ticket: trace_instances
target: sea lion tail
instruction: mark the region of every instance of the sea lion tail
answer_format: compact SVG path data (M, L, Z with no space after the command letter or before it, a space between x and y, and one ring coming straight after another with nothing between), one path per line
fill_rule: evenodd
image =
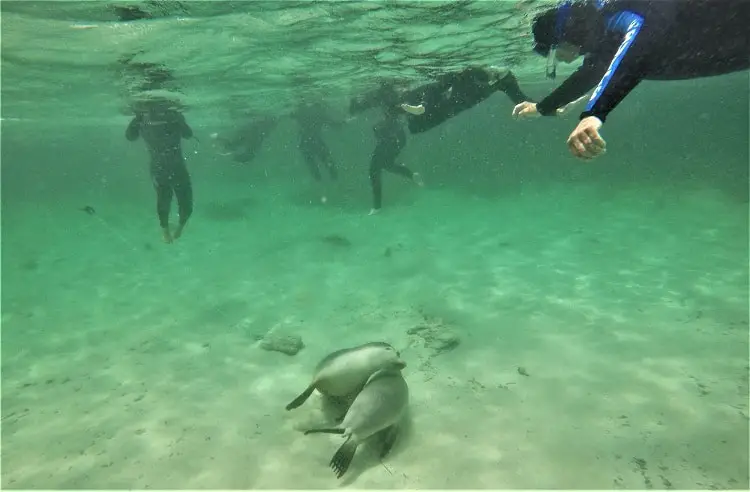
M310 385L306 390L285 407L288 411L296 408L300 406L310 397L314 390L314 385Z
M337 478L341 478L348 469L356 451L358 445L356 441L353 441L350 437L343 443L334 455L330 463L330 465L336 474Z
M344 434L346 430L339 428L319 428L317 429L310 429L305 431L304 434L307 435L313 433L319 433L340 434Z

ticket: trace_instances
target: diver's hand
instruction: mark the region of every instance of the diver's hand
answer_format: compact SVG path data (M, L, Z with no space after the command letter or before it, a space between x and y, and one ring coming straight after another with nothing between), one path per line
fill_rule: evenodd
M405 103L400 105L401 109L406 112L412 115L421 115L425 113L425 107L421 104L417 106L410 105Z
M515 106L511 115L515 118L524 118L535 117L540 116L538 112L536 103L525 101Z
M585 160L589 160L599 156L606 152L606 143L599 134L599 130L603 124L601 120L594 116L590 116L581 120L574 131L572 132L567 141L570 152L576 157Z

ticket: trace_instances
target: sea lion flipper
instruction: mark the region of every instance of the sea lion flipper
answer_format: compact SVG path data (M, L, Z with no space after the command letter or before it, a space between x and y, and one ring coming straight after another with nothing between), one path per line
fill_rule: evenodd
M380 454L380 458L383 459L389 453L393 446L398 436L398 427L396 424L385 429L380 432L381 447Z
M334 427L332 428L324 428L310 429L305 431L304 434L307 435L313 433L323 433L340 434L344 434L345 430L340 428L336 428Z
M336 474L337 478L341 478L348 469L356 451L357 447L356 441L352 441L350 436L341 446L334 455L330 463L330 465Z
M302 405L312 394L315 388L314 385L311 385L306 388L304 392L297 397L290 403L285 407L287 411L288 410L294 409Z

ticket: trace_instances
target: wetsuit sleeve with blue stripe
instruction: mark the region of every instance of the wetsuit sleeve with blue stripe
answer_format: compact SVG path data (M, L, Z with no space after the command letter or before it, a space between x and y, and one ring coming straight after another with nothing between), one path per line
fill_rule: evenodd
M648 35L644 26L644 19L640 15L626 11L617 14L610 22L609 29L623 34L621 42L614 56L611 60L603 76L596 87L584 111L581 115L581 119L591 116L595 116L603 122L611 111L634 89L643 78L648 45L647 41Z
M556 110L581 97L594 87L603 76L607 68L607 63L601 63L596 57L586 57L582 65L572 74L558 87L544 99L537 104L537 110L539 114L546 116L554 116L557 114Z

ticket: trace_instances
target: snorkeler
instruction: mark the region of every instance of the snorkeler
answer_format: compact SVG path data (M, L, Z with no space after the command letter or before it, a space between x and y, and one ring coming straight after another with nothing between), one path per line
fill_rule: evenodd
M382 207L382 171L386 170L409 179L418 185L424 186L420 175L401 164L396 164L396 159L406 145L407 141L406 136L401 119L402 111L399 105L400 95L393 85L389 83L384 83L375 91L365 98L352 100L350 107L350 112L355 113L371 107L374 102L378 102L383 112L383 120L376 124L373 129L375 134L376 144L370 160L369 175L373 197L373 206L369 215L377 214Z
M522 91L515 76L510 70L493 67L475 67L471 66L459 72L445 74L439 77L437 81L407 92L401 98L403 102L401 108L409 114L408 125L411 134L424 132L433 128L462 112L479 104L497 92L503 92L515 105L530 99Z
M150 155L150 171L157 198L157 214L165 242L169 243L179 238L193 210L193 197L191 181L182 153L181 140L193 137L193 133L186 121L183 114L176 109L166 100L143 101L136 109L135 116L126 129L126 138L130 141L135 141L139 136L143 138ZM173 195L176 195L179 211L179 223L173 234L169 227L169 215Z
M298 123L299 139L298 147L314 179L319 182L322 178L320 168L321 164L327 168L331 179L337 179L337 169L331 153L322 136L322 131L325 126L339 126L340 122L331 117L326 106L321 103L300 103L290 116Z
M301 102L290 116L297 122L299 139L298 147L311 174L316 182L322 182L322 177L320 169L321 165L326 168L332 180L336 180L338 176L336 164L328 147L322 136L322 131L326 125L339 127L342 123L331 116L326 105L320 102L312 103ZM324 193L320 200L324 203L328 200Z
M576 157L588 160L606 153L606 143L598 133L609 113L643 80L681 80L720 75L745 70L750 66L750 31L747 24L750 17L750 2L743 0L708 1L704 0L568 0L538 16L533 22L534 50L539 55L548 57L548 77L554 78L556 61L571 63L583 54L583 64L554 91L539 103L523 102L514 107L513 116L522 117L555 115L557 109L594 89L593 93L580 117L580 122L566 141L570 151Z

